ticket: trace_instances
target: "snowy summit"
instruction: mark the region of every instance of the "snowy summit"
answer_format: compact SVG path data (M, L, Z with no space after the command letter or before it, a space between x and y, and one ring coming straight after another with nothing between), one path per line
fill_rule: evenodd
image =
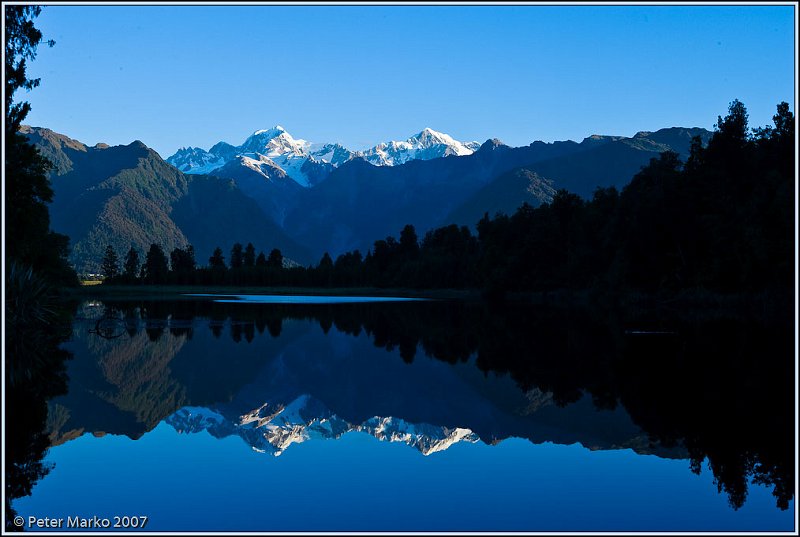
M361 158L376 166L389 166L400 165L412 160L426 160L454 155L459 156L469 155L479 148L478 142L460 142L446 134L427 128L404 141L389 141L363 151L354 152L336 143L313 143L292 137L282 126L276 124L273 128L256 130L240 146L233 146L221 141L208 151L198 148L183 148L165 160L186 174L209 174L241 156L240 162L253 165L257 162L259 167L265 164L274 165L301 186L309 187L318 182L319 173L314 173L320 166L337 167L353 158Z

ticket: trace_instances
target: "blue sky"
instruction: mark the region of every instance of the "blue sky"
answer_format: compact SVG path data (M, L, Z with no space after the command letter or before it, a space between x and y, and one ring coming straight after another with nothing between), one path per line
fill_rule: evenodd
M243 6L47 6L36 22L46 38L56 40L55 48L42 47L28 74L42 78L41 87L15 96L30 101L33 108L25 123L51 128L91 145L96 143L125 144L139 138L166 158L183 145L207 148L221 140L239 145L254 130L281 124L294 136L316 142L336 141L356 150L390 139L404 139L428 126L459 139L483 141L494 136L515 147L537 140L579 140L594 133L624 135L671 126L711 127L735 97L746 104L753 127L769 124L777 103L786 100L794 112L794 8L790 6L266 6Z

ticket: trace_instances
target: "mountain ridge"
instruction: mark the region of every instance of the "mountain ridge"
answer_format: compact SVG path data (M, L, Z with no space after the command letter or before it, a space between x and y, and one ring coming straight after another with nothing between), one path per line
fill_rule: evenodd
M67 234L71 240L70 260L80 273L98 273L106 245L112 245L121 260L132 245L138 250L142 261L151 243L158 243L166 252L192 244L196 248L198 265L203 266L215 247L229 248L233 242L251 242L263 249L280 248L288 257L305 262L312 260L308 252L284 233L258 206L257 202L228 180L202 175L186 175L164 161L157 153L138 140L127 145L91 147L47 129L26 126L24 131L45 156L56 164L50 174L54 195L50 210L52 227Z
M82 270L97 271L105 244L111 243L122 256L132 243L145 250L151 242L161 242L166 249L194 244L198 263L204 266L208 248L219 246L226 250L234 242L252 242L258 248L276 248L304 265L316 261L326 252L334 256L356 249L367 252L376 240L395 235L407 224L414 225L420 237L433 228L454 223L473 227L485 213L512 212L525 201L534 206L549 202L557 189L566 189L588 199L597 187L623 187L641 168L663 151L673 150L686 159L692 135L707 140L712 134L704 129L674 127L652 131L640 131L633 137L592 135L581 141L535 142L523 147L510 147L492 138L465 155L406 160L403 164L377 166L362 158L348 158L347 150L333 144L319 146L289 136L278 126L250 136L252 156L235 155L238 149L222 142L214 146L232 158L208 174L184 174L138 140L126 146L86 145L48 129L24 126L24 132L56 166L51 175L56 195L52 208L53 229L73 238L73 262ZM280 167L281 155L270 157L259 152L281 151L286 146L297 150ZM339 165L313 159L314 152L333 160L338 151ZM285 168L303 173L304 184L291 177ZM431 129L422 131L433 144L438 138ZM195 148L186 148L185 155L192 156ZM219 243L210 246L210 235ZM212 177L198 182L195 177ZM175 215L183 219L178 226ZM222 198L213 199L212 191Z
M183 147L165 160L185 173L210 173L221 168L236 157L243 155L258 159L262 156L269 158L288 175L302 186L309 187L325 179L325 174L315 173L313 178L302 168L318 164L328 164L336 167L352 159L359 158L378 166L391 166L417 159L429 159L452 155L461 156L473 153L480 145L476 142L459 142L446 134L427 128L403 141L382 142L364 151L352 151L338 143L312 143L302 139L296 139L278 124L268 129L255 130L239 147L220 141L207 151L197 147Z

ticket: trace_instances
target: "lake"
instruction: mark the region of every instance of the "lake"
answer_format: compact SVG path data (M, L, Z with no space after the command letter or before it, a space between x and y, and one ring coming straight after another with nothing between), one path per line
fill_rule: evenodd
M753 319L644 313L634 315L586 309L440 300L384 300L360 297L272 297L199 295L178 300L88 301L75 306L62 387L25 404L9 405L9 427L20 440L13 457L42 470L12 474L19 487L11 505L28 530L64 529L76 520L118 522L132 529L146 520L145 531L794 531L794 343L791 323L759 322ZM63 522L62 528L30 527L29 517Z

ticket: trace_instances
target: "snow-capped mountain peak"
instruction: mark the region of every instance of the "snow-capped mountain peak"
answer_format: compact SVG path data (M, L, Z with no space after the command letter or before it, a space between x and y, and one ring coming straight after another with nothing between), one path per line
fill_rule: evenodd
M412 160L426 160L454 155L463 156L473 153L480 146L475 142L460 142L445 134L427 127L420 132L404 141L393 141L382 143L370 149L357 153L360 157L377 166L390 166L402 164Z
M186 173L191 173L200 174L207 173L214 169L218 168L224 164L224 160L219 157L200 148L188 147L182 147L172 156L168 160L173 166Z
M253 136L256 136L264 134L270 135L272 137L276 136L285 131L285 129L280 125L276 125L270 129L263 129L254 131Z
M454 145L461 144L448 135L426 127L421 132L410 138L407 141L413 145L418 145L421 147L428 147L435 144L441 144Z
M301 186L310 187L327 177L330 170L358 156L375 166L391 166L403 164L411 160L425 160L442 157L470 155L481 146L476 142L460 142L446 134L427 127L406 140L381 143L365 151L353 152L337 143L311 143L303 139L295 138L280 124L270 128L256 130L238 147L220 141L208 151L198 148L182 148L166 161L188 174L210 173L243 156L250 160L238 159L241 164L253 169L265 170L264 164L276 166ZM265 163L262 156L270 161Z
M338 143L329 143L325 144L311 144L309 151L311 157L316 161L329 163L336 167L353 158L354 153Z
M277 125L270 129L257 130L239 147L240 153L249 154L247 153L262 154L271 158L289 154L293 156L306 156L307 149L310 144L306 141L301 139L295 139L279 125Z

